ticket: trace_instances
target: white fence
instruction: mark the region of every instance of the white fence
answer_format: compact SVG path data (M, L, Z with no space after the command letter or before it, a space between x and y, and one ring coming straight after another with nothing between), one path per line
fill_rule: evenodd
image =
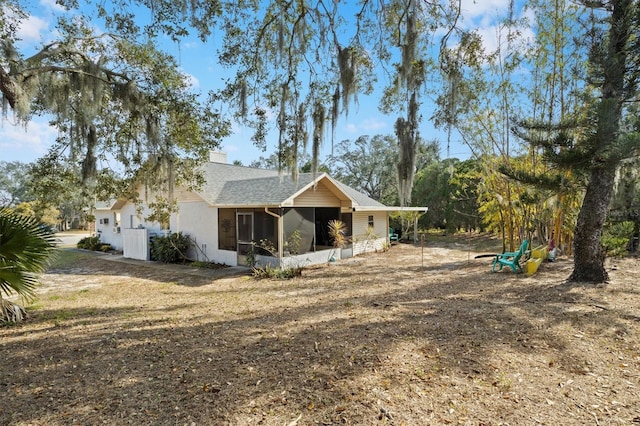
M123 229L123 257L140 260L150 260L149 233L148 229Z

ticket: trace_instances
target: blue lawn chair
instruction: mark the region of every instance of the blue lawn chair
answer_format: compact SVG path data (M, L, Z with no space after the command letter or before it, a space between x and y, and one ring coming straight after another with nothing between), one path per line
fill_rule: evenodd
M528 240L524 240L520 247L518 251L514 252L507 252L500 254L496 254L492 267L492 272L496 272L496 268L498 265L500 271L502 270L503 266L507 266L511 268L514 273L523 272L522 268L519 262L521 258L525 253L528 247Z

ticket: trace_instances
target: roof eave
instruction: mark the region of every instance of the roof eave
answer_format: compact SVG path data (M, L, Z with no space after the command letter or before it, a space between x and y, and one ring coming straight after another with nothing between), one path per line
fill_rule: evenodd
M388 206L353 206L351 210L355 212L360 211L379 211L394 212L398 211L403 212L420 212L425 213L428 211L428 207L410 207Z
M253 208L255 209L259 209L270 208L268 209L287 207L283 204L214 204L207 202L208 206L211 208L224 208L245 209L249 209Z

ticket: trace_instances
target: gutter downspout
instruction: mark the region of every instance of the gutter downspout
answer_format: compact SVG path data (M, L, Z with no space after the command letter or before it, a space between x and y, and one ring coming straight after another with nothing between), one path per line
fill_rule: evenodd
M284 231L283 226L283 216L274 213L270 211L268 207L264 207L264 212L278 219L278 256L280 264L283 258L283 235Z

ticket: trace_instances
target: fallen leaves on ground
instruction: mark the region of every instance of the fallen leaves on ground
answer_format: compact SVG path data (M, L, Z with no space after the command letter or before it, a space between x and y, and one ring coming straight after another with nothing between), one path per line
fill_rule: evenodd
M597 286L565 284L573 265L567 257L543 265L535 276L490 272L491 258L476 259L471 242L464 239L446 246L430 241L425 248L396 243L389 251L304 270L302 278L282 281L241 277L210 280L174 272L110 262L105 257L86 254L64 268L50 270L44 277L39 300L28 309L32 318L24 324L0 329L0 395L0 425L124 424L148 425L414 425L418 424L535 425L634 424L640 417L640 306L637 258L609 262L610 284Z

